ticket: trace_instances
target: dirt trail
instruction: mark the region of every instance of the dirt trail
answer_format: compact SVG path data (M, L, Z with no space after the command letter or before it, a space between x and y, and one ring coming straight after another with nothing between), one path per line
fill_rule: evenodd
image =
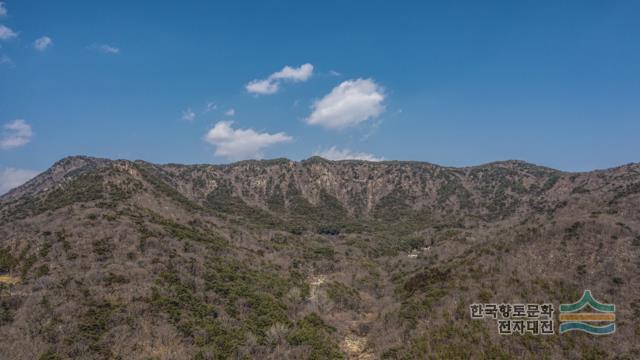
M13 285L17 284L20 282L20 278L9 275L0 275L0 284L4 284Z
M312 276L309 281L310 289L310 293L309 300L313 301L317 299L317 291L318 287L325 283L327 279L326 275L318 275L316 276Z
M348 354L349 358L351 359L366 360L370 360L374 359L374 355L366 350L367 342L367 337L362 337L354 334L350 334L345 337L340 345L341 349Z
M347 354L349 359L366 360L372 360L376 357L367 348L368 338L365 334L364 336L358 334L358 330L361 325L370 323L374 321L376 316L374 312L368 312L359 315L357 319L343 321L348 324L348 328L343 330L347 333L340 343L340 348ZM327 275L322 274L312 276L307 280L310 287L310 291L308 300L317 305L319 288L329 280ZM364 299L370 295L361 293Z
M376 314L372 312L360 314L360 315L357 319L348 321L350 333L346 335L340 345L341 349L348 354L350 359L367 360L373 359L376 357L367 349L368 345L368 337L365 335L360 335L358 330L361 325L372 323L376 319Z

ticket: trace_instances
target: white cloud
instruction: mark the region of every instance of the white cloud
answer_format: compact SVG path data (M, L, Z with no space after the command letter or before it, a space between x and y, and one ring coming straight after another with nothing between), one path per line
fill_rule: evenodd
M53 44L53 42L51 38L47 36L42 36L44 37L39 38L34 41L34 48L39 51L43 51L45 50Z
M280 82L282 81L303 82L308 80L312 75L314 68L312 64L306 63L297 68L293 67L287 65L281 70L272 74L266 79L257 79L250 82L245 87L248 92L262 95L273 94L279 90Z
M15 65L14 64L12 60L7 55L4 55L0 56L0 65L5 65L5 64L11 67Z
M225 112L225 115L228 116L234 116L235 114L235 109L233 108L231 108Z
M224 157L231 160L240 160L254 158L262 158L264 149L270 146L291 141L291 137L282 132L274 134L264 133L259 133L252 129L236 129L232 128L233 121L220 121L205 135L204 140L216 147L214 155Z
M33 134L31 127L27 122L21 119L17 119L4 125L4 130L0 139L0 149L10 149L15 148L26 145L30 141Z
M385 159L381 157L377 157L373 154L361 152L354 152L348 149L339 149L334 146L330 148L319 152L315 152L314 155L322 157L329 160L356 160L377 161L381 161Z
M266 95L276 93L279 89L279 84L269 79L264 80L254 80L246 85L246 90L251 93Z
M357 125L362 122L378 117L383 112L385 108L383 103L385 96L383 88L370 79L345 80L324 97L313 104L311 114L306 120L307 124L318 125L331 129L341 129Z
M14 38L18 36L18 34L11 29L3 25L0 25L0 40L9 40Z
M120 51L120 49L116 47L106 44L93 44L88 47L91 49L102 53L109 54L118 54Z
M195 120L196 116L196 115L192 110L191 108L188 108L182 112L182 114L181 119L185 121L191 122Z
M217 109L217 104L216 104L213 102L207 102L204 112L204 113L208 113L209 112Z
M306 63L297 68L294 68L289 66L285 66L282 70L272 74L268 79L275 80L279 80L281 79L294 81L299 82L308 80L311 76L314 68L312 64Z
M34 177L40 173L37 171L23 169L9 168L5 168L0 170L0 195L5 193L14 188L19 186L23 184Z
M4 2L0 2L0 17L3 17L7 15L7 10Z

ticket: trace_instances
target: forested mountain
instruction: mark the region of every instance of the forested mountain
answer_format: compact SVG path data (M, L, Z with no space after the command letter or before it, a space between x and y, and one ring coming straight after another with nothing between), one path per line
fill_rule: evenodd
M282 159L240 162L227 165L157 165L145 162L69 156L19 188L0 197L0 359L223 359L227 358L290 359L552 358L640 358L640 165L632 164L601 171L567 173L518 161L497 162L473 167L453 168L418 162L329 161L317 157L299 162ZM600 337L576 332L553 336L499 335L494 321L470 320L469 307L472 303L574 303L587 288L602 302L616 304L617 333Z

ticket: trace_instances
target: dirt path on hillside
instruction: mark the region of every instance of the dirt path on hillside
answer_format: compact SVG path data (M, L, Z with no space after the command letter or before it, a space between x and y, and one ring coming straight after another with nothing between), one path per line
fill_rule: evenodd
M367 350L368 344L368 337L365 335L359 335L358 330L361 325L368 324L374 321L376 317L375 313L371 312L359 314L356 319L345 320L347 327L343 329L343 333L347 333L339 344L342 351L346 353L349 359L366 360L374 360L374 354ZM326 274L312 276L309 278L308 283L310 287L310 294L308 300L312 302L313 306L317 309L318 296L321 286L327 282L329 278ZM371 296L365 293L359 292L363 298L367 298Z

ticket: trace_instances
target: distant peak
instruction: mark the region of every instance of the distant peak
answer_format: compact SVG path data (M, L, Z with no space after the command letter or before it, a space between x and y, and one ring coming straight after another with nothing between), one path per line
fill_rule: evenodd
M315 156L310 157L307 159L301 161L303 162L310 163L319 162L323 163L330 162L332 161L316 155Z
M87 163L95 163L106 162L110 161L109 159L99 158L89 156L79 155L72 155L63 158L53 164L53 167L60 166L65 166L70 164Z

